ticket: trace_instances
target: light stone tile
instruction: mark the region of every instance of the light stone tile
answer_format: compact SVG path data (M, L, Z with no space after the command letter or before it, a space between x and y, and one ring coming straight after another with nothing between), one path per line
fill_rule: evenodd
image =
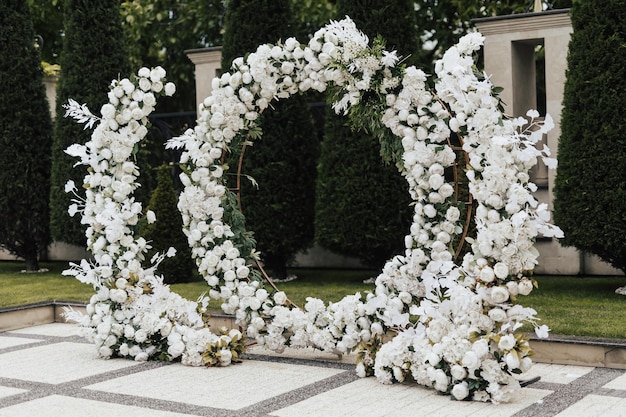
M17 334L40 335L45 336L68 337L75 336L77 335L78 327L76 324L62 323L49 323L16 330L7 333L13 334Z
M55 344L33 347L7 353L0 355L0 377L10 378L55 384L62 383L119 369L136 366L137 362L121 359L104 360L98 357L94 345L81 343L62 342Z
M49 417L117 417L123 416L142 417L189 417L189 414L184 414L138 407L63 396L57 395L53 395L4 408L0 408L0 417L22 417L26 416Z
M614 397L595 395L589 395L575 403L554 417L622 417L626 415L626 399Z
M0 399L4 397L6 397L18 394L25 392L29 391L28 390L10 387L0 386Z
M1 349L34 343L36 343L40 341L35 339L24 338L9 336L2 336L0 339L0 349Z
M536 376L541 376L540 382L567 384L587 374L592 371L595 367L567 365L535 363L528 372L524 373L520 378L522 380L528 380Z
M94 384L87 387L89 389L113 393L120 393L157 399L182 402L194 405L236 410L338 374L345 371L335 369L250 360L240 365L210 368L198 367L198 368L175 364Z
M449 417L477 415L499 417L512 415L547 396L551 391L526 388L520 391L514 402L496 405L491 403L471 402L456 402L451 400L449 396L442 395L433 390L413 384L382 385L373 378L365 378L353 382L271 413L272 416L283 417L311 417L315 416L336 417L364 416L373 417L399 417L444 416Z
M626 373L625 373L606 384L603 388L612 389L622 390L626 390Z

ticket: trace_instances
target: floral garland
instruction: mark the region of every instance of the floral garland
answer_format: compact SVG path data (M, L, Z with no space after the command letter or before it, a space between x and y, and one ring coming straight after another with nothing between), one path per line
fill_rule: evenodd
M137 187L138 168L132 161L136 145L147 133L147 117L154 109L157 95L171 96L175 91L174 83L164 83L165 71L159 67L153 69L141 68L133 79L113 80L108 96L109 102L100 109L101 117L94 116L86 106L70 99L66 114L89 127L97 123L90 140L84 145L74 144L65 151L80 160L77 164L87 166L88 173L84 179L85 198L79 196L72 180L64 188L76 197L68 210L71 215L82 213L82 223L86 225L87 246L94 256L93 264L85 260L74 265L63 274L74 276L83 283L91 284L96 291L87 307L87 315L68 310L67 318L80 323L83 335L97 345L100 356L107 358L113 356L127 357L140 361L151 359L171 360L181 358L182 362L191 365L229 363L243 350L241 333L237 330L221 330L219 335L213 334L205 323L207 300L191 302L172 292L155 273L155 269L165 256L172 256L175 252L172 248L167 254L154 256L151 268L141 267L149 245L143 237L135 238L134 230L142 213L141 203L135 201L131 194ZM153 212L147 212L147 221L152 222L156 220Z
M181 164L187 169L180 177L185 187L178 200L184 227L198 269L209 285L209 297L222 300L222 309L233 316L256 343L279 352L287 346L316 348L334 352L358 351L357 374L374 375L383 383L411 379L460 399L507 401L520 385L514 375L530 368L528 338L515 333L523 323L536 324L535 311L515 304L516 296L529 294L534 284L528 275L538 260L533 240L539 235L561 237L561 231L549 223L549 211L531 195L536 188L527 172L541 158L552 167L548 149L536 150L541 135L551 128L551 118L539 124L536 112L529 112L530 119L506 119L498 108L500 103L487 76L476 71L472 57L484 40L478 32L465 36L437 62L435 90L426 87L427 76L419 69L399 65L399 58L377 39L370 48L368 38L347 18L320 29L306 46L291 38L279 45L261 45L255 52L234 61L231 72L213 80L213 92L200 107L197 127L170 141L167 147L182 148ZM352 295L327 306L320 300L309 298L303 309L291 308L284 292L265 288L254 263L259 256L228 208L232 200L221 159L231 145L261 135L256 120L272 101L312 89L321 92L331 88L337 98L332 108L362 122L367 109L376 109L381 125L391 130L401 147L397 164L407 180L414 203L414 221L405 240L406 252L389 260L376 280L374 293ZM241 334L231 334L221 342L202 324L207 300L192 303L171 293L153 271L139 266L147 243L131 234L142 207L131 198L137 168L129 160L133 144L145 134L140 125L133 129L117 120L124 112L138 115L144 108L132 94L141 85L156 70L141 69L138 87L125 80L115 83L109 96L114 112L106 108L90 144L67 150L93 169L86 178L87 198L82 211L90 249L94 252L96 266L84 262L69 272L98 289L82 322L104 356L117 355L181 360L190 364L216 364L216 349L223 353L219 363L226 364L240 350ZM463 149L469 157L469 189L476 202L476 235L461 265L454 264L450 245L463 226L452 186L445 181L444 171L454 163L455 155L447 140L453 132L463 139ZM129 142L123 152L110 152L112 143L100 137L114 136ZM68 113L86 123L95 117L75 104ZM129 327L150 337L133 338L120 331ZM104 184L90 177L105 171L111 180ZM112 162L126 166L124 181ZM547 336L546 325L535 327L538 336ZM145 354L130 356L124 345ZM382 141L383 148L394 150L398 145ZM116 88L126 92L117 97Z

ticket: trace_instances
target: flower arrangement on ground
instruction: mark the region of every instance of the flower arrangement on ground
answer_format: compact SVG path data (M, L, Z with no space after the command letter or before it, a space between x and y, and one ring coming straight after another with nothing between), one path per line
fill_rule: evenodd
M380 38L371 44L349 18L322 27L305 46L292 37L277 45L263 45L245 58L235 59L231 71L213 80L213 93L200 106L197 126L167 143L169 147L182 149L183 188L178 205L194 259L209 287L208 296L222 301L222 306L256 343L279 352L288 347L310 347L333 352L358 352L357 372L362 376L374 375L383 383L411 380L446 393L459 400L507 401L520 386L516 376L531 367L529 340L517 332L524 323L534 324L538 335L547 336L547 326L538 326L535 310L516 304L517 296L529 294L534 285L530 274L537 262L536 236L559 237L562 231L550 224L548 208L533 197L534 186L528 173L540 157L551 167L555 166L548 149L534 147L553 124L549 116L541 123L536 112L530 111L527 118L505 118L495 88L484 73L478 72L473 57L484 42L479 32L466 35L437 62L434 88L428 87L426 74L417 68L403 66L395 52L386 51ZM284 292L266 288L255 265L259 257L242 225L229 208L235 199L226 182L222 157L238 134L254 141L261 133L255 121L271 102L312 89L322 92L328 90L336 99L332 108L375 130L389 128L396 137L392 143L381 143L398 165L414 203L413 223L405 240L406 251L389 260L376 280L375 292L351 295L331 305L309 297L303 309L291 307ZM69 272L98 290L81 322L104 356L171 359L181 357L185 364L226 364L242 350L240 333L215 335L205 326L206 298L193 303L170 292L151 267L141 267L147 242L132 232L143 208L131 198L138 170L130 160L133 147L145 133L145 116L153 108L156 94L174 92L172 84L163 84L163 69L142 69L133 80L115 81L100 119L76 103L70 104L67 113L90 126L98 122L91 141L84 146L76 145L67 150L90 168L85 180L86 198L69 209L82 214L95 263L76 265ZM453 186L445 180L445 171L455 163L455 153L448 143L450 135L458 136L469 161L466 174L476 206L476 233L462 262L454 262L451 246L464 227Z

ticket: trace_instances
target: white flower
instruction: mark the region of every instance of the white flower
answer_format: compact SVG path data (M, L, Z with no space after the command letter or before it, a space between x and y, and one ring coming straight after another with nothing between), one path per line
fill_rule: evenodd
M146 217L148 224L151 224L155 222L156 221L156 217L155 213L151 210L148 210L146 214Z
M469 394L469 387L467 382L462 382L454 385L451 392L452 395L455 399L460 401L466 399Z
M508 334L501 337L499 342L498 343L498 348L504 351L508 351L514 348L516 344L515 336L511 334Z
M500 279L504 279L508 277L509 271L508 267L505 263L501 262L499 262L494 265L493 269L496 277Z
M479 277L481 281L488 283L492 282L494 280L495 276L494 271L491 267L488 266L484 266L480 271Z
M507 319L507 315L505 311L499 308L494 308L490 310L489 309L488 315L491 319L497 322L503 322Z
M519 294L524 295L528 295L532 292L533 286L533 284L529 279L525 278L518 282L518 288Z
M535 327L535 330L534 328L536 334L538 338L548 338L550 329L549 328L547 325L542 325L538 327Z
M142 343L147 340L148 335L146 331L143 329L138 329L137 331L136 329L134 336L134 340L138 343Z
M173 96L176 91L176 87L174 83L170 82L167 82L164 87L164 91L166 96Z
M493 304L499 304L503 303L509 299L509 293L506 287L497 286L491 288L491 300Z
M287 298L286 294L282 291L280 291L275 293L273 298L277 305L284 305L287 299Z

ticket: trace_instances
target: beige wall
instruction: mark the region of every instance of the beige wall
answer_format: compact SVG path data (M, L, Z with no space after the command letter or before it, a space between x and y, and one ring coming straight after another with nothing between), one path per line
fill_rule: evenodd
M546 110L554 118L555 128L547 134L547 143L553 154L557 155L564 86L567 64L567 54L570 36L572 32L569 10L555 10L536 13L530 13L491 18L478 19L474 21L477 28L485 37L484 53L485 59L485 70L490 77L493 84L504 88L501 97L505 105L505 112L512 116L523 116L528 109L537 107L535 84L536 79L534 57L534 46L543 45L545 49ZM575 249L562 247L554 238L538 241L537 247L540 253L539 263L536 272L543 274L595 274L622 275L620 271L601 261L596 257L582 254ZM556 172L552 170L548 175L547 187L538 191L537 198L552 207L554 181Z

